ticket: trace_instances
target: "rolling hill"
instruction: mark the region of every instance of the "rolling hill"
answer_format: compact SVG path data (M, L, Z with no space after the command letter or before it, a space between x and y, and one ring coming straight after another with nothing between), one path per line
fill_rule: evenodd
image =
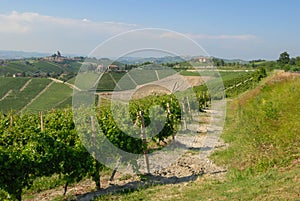
M1 61L0 64L0 76L11 76L14 74L20 74L20 76L25 77L32 76L37 77L44 76L42 77L51 76L57 76L63 73L77 73L81 66L81 63L77 61L68 61L59 63L47 61L40 59L22 59L20 60L15 60Z
M0 77L0 111L6 113L10 111L17 111L15 112L24 111L28 111L33 112L42 111L54 108L59 108L63 105L71 105L71 101L72 89L68 86L62 83L56 83L50 79L44 78L10 78Z

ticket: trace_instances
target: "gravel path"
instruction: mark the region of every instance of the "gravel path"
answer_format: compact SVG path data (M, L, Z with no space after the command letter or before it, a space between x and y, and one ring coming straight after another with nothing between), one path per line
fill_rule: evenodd
M109 194L127 189L145 188L154 184L174 184L194 181L200 176L205 175L219 179L223 178L226 173L226 168L217 166L208 158L211 152L217 149L225 148L227 145L219 139L219 137L222 131L222 127L224 119L224 107L224 103L215 104L214 110L206 110L206 112L194 115L194 122L188 125L188 129L194 134L187 137L186 133L179 133L176 137L176 143L180 145L180 147L185 147L184 152L180 152L181 149L179 148L179 157L175 161L170 163L167 167L161 168L156 167L162 164L155 162L155 156L159 161L160 157L164 157L165 162L169 160L169 157L174 157L174 154L169 156L166 154L162 155L160 154L152 156L154 158L149 157L151 174L147 176L145 180L139 178L134 176L126 180L121 180L122 176L124 177L124 174L118 172L113 182L106 182L102 185L103 189L90 193L88 193L77 196L77 200L83 201L87 201L104 194ZM143 166L143 161L139 161L141 166Z

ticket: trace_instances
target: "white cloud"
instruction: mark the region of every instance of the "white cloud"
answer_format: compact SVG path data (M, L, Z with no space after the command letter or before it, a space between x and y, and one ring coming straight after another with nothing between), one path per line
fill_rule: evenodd
M50 52L58 50L70 53L86 54L107 38L126 31L138 28L138 25L115 22L95 22L88 19L74 19L43 15L36 13L29 12L19 13L14 11L9 14L0 14L0 39L1 49L16 50Z
M20 13L14 11L9 14L0 14L0 39L1 49L30 51L47 52L53 52L59 50L64 53L87 54L104 41L118 34L143 27L138 25L118 22L97 22L86 18L78 19L64 18L44 15L37 13L28 12ZM142 46L151 47L158 43L164 48L171 48L175 50L180 50L187 43L188 39L181 36L186 36L200 42L208 47L215 47L220 50L220 46L228 45L240 48L242 43L248 42L252 44L258 38L254 35L249 34L239 35L226 35L222 34L218 35L192 34L187 33L183 34L165 30L157 31L150 29L129 34L125 40L115 44L111 51L111 55L121 48L119 44L133 48ZM184 49L190 49L189 54L200 54L190 46ZM106 48L103 54L110 52ZM119 40L115 38L113 39L118 42Z
M51 16L42 15L37 13L26 12L24 13L19 13L14 11L7 15L0 15L0 33L13 33L17 34L24 33L28 33L35 30L38 30L46 26L42 25L46 25L52 28L62 28L61 25L65 29L76 29L81 32L83 27L86 31L90 31L102 33L117 33L135 28L138 26L134 24L130 24L115 22L93 22L87 19L76 19L62 18Z

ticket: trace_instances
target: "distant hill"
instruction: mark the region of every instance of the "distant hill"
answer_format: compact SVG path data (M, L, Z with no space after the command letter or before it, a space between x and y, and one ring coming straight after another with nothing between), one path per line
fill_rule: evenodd
M245 60L239 59L223 59L226 64L227 63L236 63L243 64L247 64L250 62ZM223 58L216 58L218 59L222 59Z
M32 52L16 51L12 51L0 50L0 59L16 59L31 58L44 57L50 55L49 53L44 53Z
M164 57L149 57L145 58L141 57L123 57L118 59L117 61L126 64L139 64L147 62L157 63L159 64L164 63L168 63L183 62L187 60L185 59L190 60L191 58L192 57L186 58L185 58L177 56L166 56Z
M48 61L40 59L21 59L17 60L10 60L0 61L0 76L6 76L10 77L15 75L19 77L57 77L63 75L73 76L76 72L77 73L81 66L81 63L77 61L72 61L56 62Z

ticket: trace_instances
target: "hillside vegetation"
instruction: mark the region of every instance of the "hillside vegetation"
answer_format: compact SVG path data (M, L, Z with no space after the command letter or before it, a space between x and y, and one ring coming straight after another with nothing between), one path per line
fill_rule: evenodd
M77 73L81 66L81 63L76 61L69 61L58 63L47 61L40 60L36 59L26 59L22 60L11 60L0 63L0 76L5 76L9 77L17 73L21 73L23 77L26 76L35 76L40 77L51 76L55 77L63 73L65 73L72 74Z
M229 103L225 131L222 136L225 142L229 144L228 148L216 152L212 155L212 159L218 164L227 166L228 172L225 179L212 179L205 176L199 177L196 181L184 184L157 186L139 190L132 192L127 192L99 197L97 200L300 200L300 128L300 105L298 104L300 96L300 77L289 73L279 73L269 78L261 85L256 88L245 93Z
M25 111L36 112L49 110L53 108L60 108L71 104L72 100L71 101L72 90L70 87L62 83L55 83L50 80L46 78L20 78L4 77L0 77L0 111L4 113L8 113L10 111L16 111L14 112Z
M75 77L64 83L58 80L54 83L49 79L45 78L15 77L0 77L0 111L6 113L12 110L17 112L22 111L38 112L50 110L54 108L62 108L72 104L72 89L65 84L74 84L76 78L76 86L83 89L94 84L97 79L98 74L86 73L88 74L83 74L79 77ZM133 89L138 85L150 83L170 76L176 72L173 70L146 70L134 69L128 74L117 72L104 73L98 83L97 87L97 91L113 91ZM220 72L226 89L226 95L230 97L255 86L258 80L258 76L264 76L260 71L252 72ZM195 88L196 91L206 90L204 85ZM188 72L190 77L193 76L199 76L199 73L193 72ZM208 74L204 74L201 76L215 76L215 72L210 72ZM249 80L249 82L245 82L243 81Z

